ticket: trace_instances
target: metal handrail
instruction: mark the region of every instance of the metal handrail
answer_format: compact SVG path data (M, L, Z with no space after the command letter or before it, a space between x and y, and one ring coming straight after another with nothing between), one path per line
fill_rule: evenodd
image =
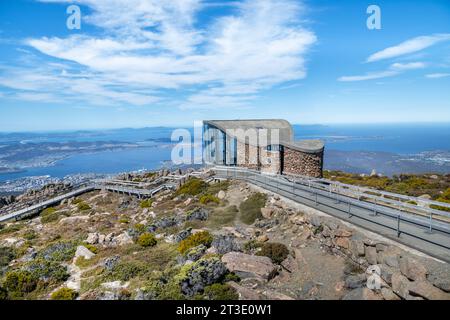
M283 191L298 197L302 197L317 204L324 204L322 200L323 197L334 200L338 203L343 203L348 204L347 211L350 216L356 215L350 211L352 207L356 207L361 208L373 213L373 217L367 216L359 217L377 223L375 216L379 215L388 217L397 220L397 226L393 227L388 225L383 226L397 231L397 237L402 233L406 233L404 229L402 231L400 222L403 222L416 225L425 229L429 232L438 231L450 236L450 223L437 221L430 216L429 218L411 215L407 212L377 204L361 201L338 193L334 193L332 189L315 188L315 183L299 183L295 181L288 181L285 176L274 175L272 176L264 175L257 171L243 168L238 168L216 167L215 172L224 172L228 178L243 179L253 183L265 185L279 191ZM307 192L314 194L313 200L299 194L299 191ZM450 249L450 240L447 244L437 244ZM342 211L345 211L337 205L332 208ZM420 237L416 233L411 236Z

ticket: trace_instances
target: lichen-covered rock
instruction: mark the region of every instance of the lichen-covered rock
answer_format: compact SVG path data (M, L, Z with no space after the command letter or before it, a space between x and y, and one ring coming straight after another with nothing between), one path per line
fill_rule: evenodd
M174 241L178 243L179 242L189 237L192 233L192 228L188 228L188 229L183 230L174 236Z
M229 234L225 235L219 235L215 237L214 238L212 242L211 246L216 249L217 253L221 254L225 254L229 252L236 251L241 251L241 247L236 241L234 236Z
M191 296L195 294L203 291L204 287L219 281L223 278L226 273L226 269L225 265L221 262L219 258L215 257L201 259L189 266L186 274L181 276L181 280L180 282L181 288L181 292L187 296Z
M209 215L209 211L203 208L198 208L186 214L186 220L190 221L197 220L203 221L207 220Z
M111 257L106 258L103 264L106 270L110 271L114 269L115 265L116 266L120 259L120 256L116 255Z
M185 256L186 260L195 262L196 261L200 259L205 253L208 248L205 245L201 244L201 245L194 247L188 250L185 254Z

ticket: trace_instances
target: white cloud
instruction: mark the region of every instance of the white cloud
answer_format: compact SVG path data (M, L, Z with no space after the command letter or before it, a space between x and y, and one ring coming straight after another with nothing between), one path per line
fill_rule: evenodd
M410 63L395 63L390 66L390 67L392 70L405 71L418 69L422 69L426 67L426 64L422 62L412 62Z
M426 64L422 62L413 62L409 63L394 63L389 66L388 70L368 73L364 75L350 76L344 76L339 78L338 81L345 82L365 81L378 79L395 76L407 71L426 68Z
M394 76L398 74L398 72L396 71L380 71L382 72L377 72L369 73L364 75L352 76L343 76L338 79L338 81L345 82L349 82L362 81L378 79Z
M208 25L199 24L197 19L204 5L201 0L173 0L169 1L153 0L39 0L43 2L74 3L88 6L93 12L83 17L82 32L84 23L90 23L104 30L103 35L73 35L65 38L47 37L26 40L25 44L50 57L59 59L64 64L71 64L73 71L47 64L43 67L15 70L0 77L0 84L21 90L35 91L44 89L48 92L64 89L65 96L80 98L84 96L87 101L91 95L100 103L111 101L141 105L161 100L173 100L171 89L189 96L179 103L183 108L214 107L220 104L232 106L243 106L261 91L283 82L301 79L306 77L305 56L316 40L315 34L304 27L300 19L304 10L301 3L289 0L246 0L233 3L233 14L217 17ZM28 79L32 76L42 78L38 85Z
M441 78L450 77L450 73L434 73L432 74L428 74L424 76L427 78L432 79L436 79Z
M386 59L393 58L408 54L417 52L427 48L441 42L450 40L450 34L436 34L428 36L422 36L411 39L392 47L387 48L372 55L367 59L367 62L371 62L378 61Z

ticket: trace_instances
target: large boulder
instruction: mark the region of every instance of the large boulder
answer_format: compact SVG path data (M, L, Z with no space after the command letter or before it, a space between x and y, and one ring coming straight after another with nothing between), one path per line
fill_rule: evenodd
M450 278L447 272L442 272L440 273L434 273L427 276L428 280L435 286L446 292L450 292Z
M425 280L418 280L413 282L409 285L409 289L410 293L416 295L416 296L420 296L428 300L450 300L450 294L443 291L433 286L432 284Z
M409 299L410 296L409 293L410 282L405 276L398 272L395 272L392 276L392 289L394 293L395 293L404 299Z
M405 256L401 256L399 259L399 265L401 273L409 279L412 280L422 280L426 279L427 273L428 273L426 268L420 263L418 261L411 258Z
M268 280L272 278L277 273L277 268L272 262L270 258L262 256L258 256L250 255L238 252L229 252L222 257L222 261L230 272L234 272L242 277L255 277L264 279Z

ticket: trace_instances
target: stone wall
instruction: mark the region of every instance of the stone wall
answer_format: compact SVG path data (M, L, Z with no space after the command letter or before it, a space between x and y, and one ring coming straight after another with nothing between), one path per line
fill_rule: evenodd
M284 148L283 163L283 173L288 174L295 174L309 176L317 178L322 177L323 161L323 151L319 153L306 153L286 147Z
M254 146L237 141L237 166L243 167L251 169L260 169L262 173L271 174L279 174L281 170L281 158L280 152L276 151L268 151L262 147L259 148L259 162L258 159L258 148Z

